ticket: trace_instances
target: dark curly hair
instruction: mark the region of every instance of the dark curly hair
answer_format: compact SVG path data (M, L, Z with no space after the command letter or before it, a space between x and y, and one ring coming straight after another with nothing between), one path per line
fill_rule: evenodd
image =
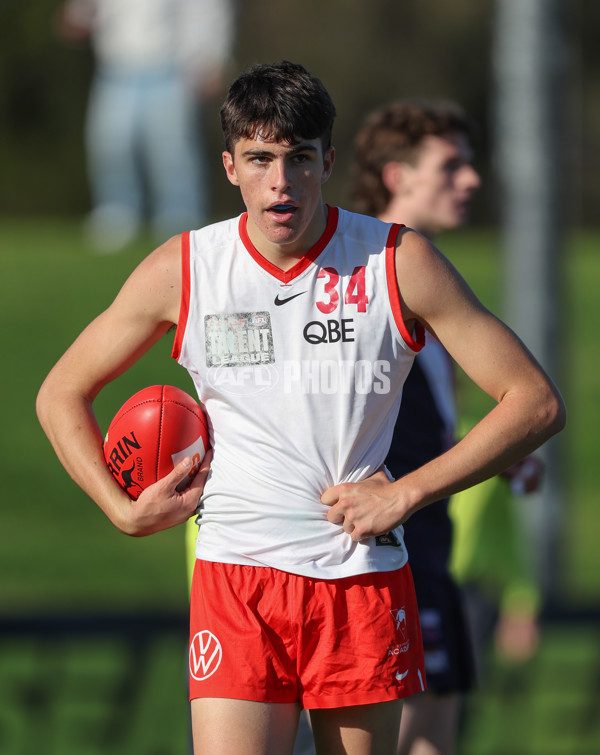
M220 113L226 151L232 152L236 142L242 138L255 138L258 133L263 137L294 144L300 139L321 139L324 151L330 146L332 129L336 111L330 96L321 81L312 75L301 65L284 60L277 63L254 65L236 79L231 86Z
M355 211L376 216L384 211L390 201L390 193L383 183L382 172L385 165L393 161L415 164L418 158L420 146L425 136L453 133L465 133L471 140L475 132L474 124L470 121L459 106L450 102L429 102L422 100L392 102L369 115L354 140L354 153L350 173L350 199Z

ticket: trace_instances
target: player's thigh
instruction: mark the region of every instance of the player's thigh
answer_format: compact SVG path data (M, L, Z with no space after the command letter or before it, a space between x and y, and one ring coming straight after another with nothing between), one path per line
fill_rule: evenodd
M198 698L191 701L191 709L194 750L194 755L292 755L300 710L296 703L268 703L220 698Z
M332 709L311 710L310 714L317 755L395 755L402 712L402 700L393 700L380 703Z

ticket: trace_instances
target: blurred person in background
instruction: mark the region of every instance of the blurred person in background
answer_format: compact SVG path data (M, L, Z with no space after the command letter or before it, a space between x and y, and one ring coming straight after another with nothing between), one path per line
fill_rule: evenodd
M389 222L404 223L433 241L440 232L461 227L467 222L472 197L480 184L480 177L472 164L474 126L456 104L419 101L394 102L371 113L356 136L351 188L354 209ZM399 755L449 755L455 751L463 697L476 680L473 653L461 591L448 570L454 530L449 514L449 498L414 513L405 524L405 539L416 589L424 648L428 690L405 701L398 750ZM417 356L405 385L400 411L386 465L394 477L401 477L447 450L455 442L456 420L454 368L451 358L432 333L427 333L425 347Z
M492 640L496 655L505 662L515 664L524 663L531 659L538 647L540 638L538 618L541 606L541 593L534 574L532 555L520 515L518 497L539 490L543 476L543 465L538 456L530 456L523 463L512 468L504 475L493 478L475 487L465 495L461 493L452 497L449 510L454 532L449 570L461 586L464 594L466 611L474 647L478 677L484 674L486 653Z
M58 13L57 30L62 40L72 43L91 41L96 65L88 103L85 136L93 208L88 218L87 229L92 247L99 252L119 251L141 232L147 215L158 242L188 227L197 227L206 221L209 212L205 179L204 139L202 133L202 109L205 102L220 92L231 54L234 25L234 9L231 0L67 0Z

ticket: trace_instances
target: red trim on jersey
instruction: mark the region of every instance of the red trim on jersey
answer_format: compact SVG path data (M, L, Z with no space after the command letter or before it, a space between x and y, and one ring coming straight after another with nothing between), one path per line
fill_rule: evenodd
M323 234L316 244L289 270L283 271L265 258L255 247L249 237L247 230L247 222L248 216L246 212L241 216L239 226L239 233L244 246L255 261L266 271L282 282L287 284L307 269L325 248L331 239L337 227L339 213L338 208L327 205L328 211L327 225Z
M397 224L393 224L389 233L386 245L386 271L388 292L391 306L395 322L404 340L409 347L416 352L419 352L425 344L425 333L423 327L418 323L415 329L415 338L408 331L402 314L399 289L396 272L396 245L399 232L404 225Z
M189 313L191 280L190 261L190 231L182 233L181 238L182 247L181 250L182 275L181 280L181 294L180 309L172 351L172 357L178 361L181 354L182 343L187 323Z

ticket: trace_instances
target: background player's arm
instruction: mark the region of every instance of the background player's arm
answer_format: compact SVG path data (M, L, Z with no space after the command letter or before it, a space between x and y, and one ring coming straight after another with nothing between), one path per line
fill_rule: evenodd
M178 319L181 290L181 241L175 237L149 255L130 276L112 304L85 329L52 369L39 391L36 408L40 422L61 462L71 477L100 507L118 529L131 535L142 535L173 526L184 521L192 515L199 498L199 489L206 475L200 473L185 493L177 493L174 488L189 472L189 465L182 461L169 476L146 489L133 503L115 482L105 463L102 448L103 437L93 412L92 404L101 389L125 371L165 334Z
M564 426L565 412L560 394L540 366L512 331L483 307L448 260L425 239L408 229L400 236L396 258L396 268L405 322L409 328L418 322L434 334L470 378L498 403L461 441L447 452L392 484L381 474L355 485L340 485L325 492L322 501L332 507L328 513L329 520L339 523L357 540L388 531L423 506L466 488L503 471L535 449Z

